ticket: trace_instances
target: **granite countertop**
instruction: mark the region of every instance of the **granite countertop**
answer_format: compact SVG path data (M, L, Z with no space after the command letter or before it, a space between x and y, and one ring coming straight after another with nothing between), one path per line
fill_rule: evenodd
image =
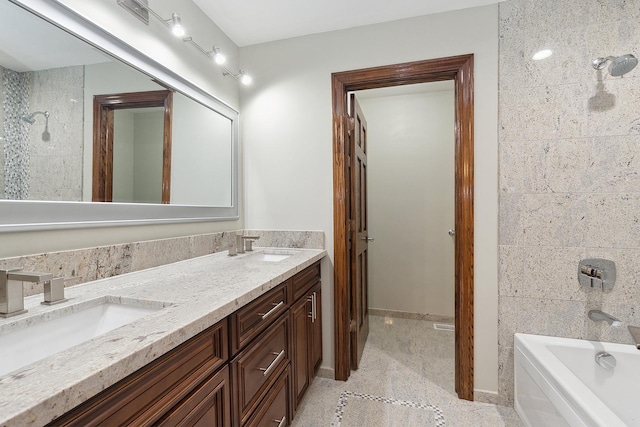
M28 313L7 319L0 319L0 334L14 330L17 324L29 324L60 310L71 312L73 306L93 300L104 299L163 308L131 323L0 377L0 426L41 426L63 414L219 321L254 299L325 256L327 251L314 249L256 248L255 252L228 257L226 251L66 288L65 295L70 301L58 305L50 306L41 305L42 294L24 298ZM260 261L260 253L265 250L271 253L284 253L292 255L278 262Z

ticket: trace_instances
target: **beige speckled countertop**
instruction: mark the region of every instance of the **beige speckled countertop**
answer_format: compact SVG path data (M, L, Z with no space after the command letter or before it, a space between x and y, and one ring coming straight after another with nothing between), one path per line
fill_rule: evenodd
M8 319L0 319L0 334L14 330L16 322L25 324L59 310L70 312L74 305L98 298L111 297L140 304L165 306L161 310L81 344L0 377L0 426L41 426L61 415L217 322L257 297L325 256L325 250L269 248L268 252L290 251L292 255L276 263L257 260L263 248L256 248L255 252L228 257L226 252L209 255L67 288L65 292L69 302L53 306L41 306L42 294L26 298L25 303L28 313Z

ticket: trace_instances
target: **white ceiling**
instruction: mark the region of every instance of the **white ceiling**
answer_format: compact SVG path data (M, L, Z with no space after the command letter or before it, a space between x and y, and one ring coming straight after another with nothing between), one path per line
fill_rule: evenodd
M419 16L497 3L504 0L314 0L229 0L225 1L203 0L193 0L239 47L310 34L325 32Z

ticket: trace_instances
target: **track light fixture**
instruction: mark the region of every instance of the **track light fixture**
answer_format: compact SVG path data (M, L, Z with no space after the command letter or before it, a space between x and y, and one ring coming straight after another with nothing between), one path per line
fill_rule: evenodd
M212 51L214 60L218 65L222 65L226 63L226 58L220 51L220 49L214 46Z
M117 0L117 3L122 7L131 13L144 23L149 26L149 15L151 15L159 21L163 23L167 28L171 29L172 33L177 37L183 37L186 31L182 25L180 16L176 13L172 13L171 19L164 19L156 12L148 6L148 0Z
M227 76L231 76L245 85L249 85L253 79L241 69L238 74L234 74L224 65L226 62L226 58L217 46L213 46L212 51L207 51L194 41L192 37L184 37L186 33L181 21L181 17L176 12L172 13L171 18L165 20L157 13L150 8L148 4L148 0L117 0L117 3L147 25L149 25L149 15L151 15L169 28L176 37L182 38L183 42L191 44L197 48L202 53L211 59L223 69L223 75Z
M225 68L223 74L225 76L229 76L235 79L240 82L244 85L250 85L252 82L253 78L249 75L243 70L239 70L239 74L234 74L229 70Z
M172 16L170 26L173 34L177 37L182 37L186 34L184 28L181 23L181 19L179 15L176 13L172 13Z
M195 47L202 53L215 61L219 65L223 65L226 61L226 57L223 55L218 47L214 46L211 51L207 51L190 37L185 37L187 38L183 38L183 42L191 44Z

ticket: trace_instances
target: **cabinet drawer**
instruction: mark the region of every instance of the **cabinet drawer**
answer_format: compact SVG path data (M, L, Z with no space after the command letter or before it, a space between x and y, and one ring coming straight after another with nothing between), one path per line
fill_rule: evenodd
M197 426L208 427L223 427L231 425L230 412L230 395L229 368L226 366L213 375L165 415L156 425L159 427Z
M231 321L231 353L235 354L283 313L287 310L289 305L288 290L288 282L285 283L273 289L247 305L233 313L230 317Z
M292 278L293 301L296 301L306 293L309 288L319 281L320 281L321 277L320 262L316 262L316 263L297 274Z
M283 427L290 425L289 414L289 383L290 379L288 366L278 379L267 395L258 409L251 419L247 422L246 427Z
M281 317L273 324L257 339L232 361L233 395L234 425L244 424L249 416L289 362L288 334L289 330L289 318L288 313Z
M227 320L226 319L204 331L173 350L134 373L52 422L48 426L113 426L117 425L138 426L151 425L185 397L199 384L224 364L228 358Z

